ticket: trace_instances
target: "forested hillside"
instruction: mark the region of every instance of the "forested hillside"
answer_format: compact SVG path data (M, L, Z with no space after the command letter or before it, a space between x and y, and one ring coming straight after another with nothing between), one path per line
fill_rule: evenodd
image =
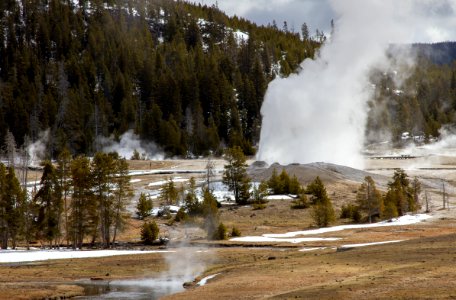
M260 108L267 85L275 76L286 76L295 70L304 58L313 56L320 43L308 37L301 39L299 34L273 25L261 27L239 18L230 18L215 7L197 6L182 1L160 0L5 0L0 2L0 140L4 146L8 129L12 133L18 146L29 140L35 141L43 130L51 130L47 156L54 156L66 147L74 154L79 153L92 154L97 151L97 137L118 136L131 129L144 140L153 141L163 148L168 155L199 155L219 150L225 145L240 145L246 153L253 153L252 146L258 141L260 126Z
M427 57L419 50L417 59L412 68L402 68L400 63L396 64L397 68L388 72L373 71L372 79L373 97L369 104L370 110L367 127L366 127L368 143L393 140L398 146L413 139L416 143L425 143L439 137L441 128L445 125L450 131L455 129L456 117L456 65L453 59L451 64L434 63L431 57ZM450 52L445 52L445 57L449 57ZM407 131L409 135L401 135Z

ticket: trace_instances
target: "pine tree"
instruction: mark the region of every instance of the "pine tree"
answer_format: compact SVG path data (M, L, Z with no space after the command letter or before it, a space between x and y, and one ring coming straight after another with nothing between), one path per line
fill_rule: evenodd
M407 175L403 169L399 169L395 171L393 177L393 181L388 183L388 191L385 197L385 209L389 209L393 213L392 207L394 206L399 216L403 216L406 212L415 210L418 204L415 201L415 192L414 188L410 186L410 182Z
M313 209L312 216L317 226L322 227L326 227L335 220L335 213L332 204L331 200L328 196L324 185L320 178L317 176L315 180L306 187L306 193L312 195L311 200L312 204L314 205Z
M65 235L67 242L67 246L69 243L69 234L68 211L68 197L70 192L71 184L70 179L70 175L71 169L70 171L71 159L72 159L71 154L66 147L59 155L57 161L57 171L59 179L59 183L62 189L63 203L63 209L65 229Z
M88 234L98 230L96 229L98 214L96 213L97 207L92 189L94 184L89 159L83 156L79 156L72 160L70 165L71 171L71 181L73 190L69 220L69 234L73 244L73 248L82 248L84 239Z
M160 190L160 194L159 199L166 205L170 205L177 204L178 195L178 191L175 186L174 181L170 177L162 186Z
M111 227L115 221L115 212L113 194L113 188L112 183L116 172L115 160L118 155L102 153L95 153L91 166L94 183L94 187L95 199L98 207L97 211L99 224L103 247L109 248L111 243Z
M366 176L357 193L357 202L361 211L367 213L368 219L370 224L372 221L372 216L376 215L380 216L383 212L383 201L382 197L380 193L376 188L375 183L371 176Z
M234 193L235 200L237 204L246 204L250 198L250 194L249 190L251 185L250 180L247 174L246 167L247 169L246 159L239 145L234 147L226 150L225 155L225 159L228 163L223 167L225 168L223 176L223 183L228 186L228 189Z
M141 220L151 215L153 207L153 203L152 200L147 197L145 193L141 193L139 197L137 206L136 207L136 213Z
M113 194L114 198L113 212L114 214L114 224L112 244L114 244L116 240L117 230L123 230L125 223L125 221L128 216L126 214L126 208L128 201L133 197L133 192L131 187L130 180L128 164L126 160L119 157L115 162L115 177L113 181L114 186L115 186Z
M60 214L62 210L62 192L56 169L50 161L45 161L44 163L43 174L40 183L41 187L35 196L34 202L38 205L39 211L37 222L39 236L47 241L52 247L52 242L57 240L61 233L60 233L59 229Z

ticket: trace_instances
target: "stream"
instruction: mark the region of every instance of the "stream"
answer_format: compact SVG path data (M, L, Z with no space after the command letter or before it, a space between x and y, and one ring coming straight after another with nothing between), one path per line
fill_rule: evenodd
M76 297L73 299L117 299L152 300L158 299L164 296L179 292L184 290L183 285L185 281L184 278L167 279L165 278L150 278L152 279L132 280L120 280L101 282L85 282L77 284L84 288L85 296Z

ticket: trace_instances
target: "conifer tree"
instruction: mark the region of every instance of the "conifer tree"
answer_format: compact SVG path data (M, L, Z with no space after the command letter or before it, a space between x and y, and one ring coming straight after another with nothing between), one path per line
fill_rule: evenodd
M152 200L143 193L141 193L139 197L137 206L136 207L136 213L141 220L151 215L153 207L153 203Z
M72 160L70 165L71 171L71 181L73 189L70 214L69 217L69 234L74 248L81 248L83 244L84 239L88 234L97 230L96 225L98 216L96 212L97 207L92 189L94 184L90 167L90 162L88 158L83 156L79 156Z
M374 181L371 176L366 176L363 182L358 190L356 198L359 206L360 210L366 213L368 217L369 223L372 223L372 215L382 215L384 207L383 206L383 201L382 197L380 193L377 189Z
M41 187L35 196L34 200L38 207L39 211L37 220L38 236L44 239L52 246L52 242L58 238L60 234L59 228L60 214L62 210L62 197L61 199L62 192L56 169L50 161L45 161L44 163L43 174L40 183Z
M331 200L327 194L326 189L321 179L317 176L315 180L307 186L306 193L312 195L311 200L312 204L314 205L313 209L312 216L317 226L322 227L326 227L335 220L335 213L332 204Z
M114 199L113 211L114 215L114 223L113 236L112 243L115 243L118 230L123 230L127 216L126 213L126 208L128 201L132 198L133 194L130 182L129 170L127 161L123 158L118 158L115 162L115 171L114 184L115 188L113 193Z
M249 190L251 185L250 180L247 174L246 167L247 169L246 159L239 145L234 147L226 150L225 155L225 159L228 163L223 167L225 168L223 176L223 183L228 186L228 189L234 193L235 200L237 204L246 204L250 198L250 194Z

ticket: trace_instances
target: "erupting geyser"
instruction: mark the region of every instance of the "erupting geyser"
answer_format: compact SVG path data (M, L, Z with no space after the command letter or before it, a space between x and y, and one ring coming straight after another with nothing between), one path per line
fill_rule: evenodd
M278 78L270 83L261 111L263 117L258 159L269 163L278 162L282 164L323 161L355 167L362 167L361 151L363 146L367 111L367 102L374 88L369 84L369 72L373 67L388 70L388 60L385 53L391 43L400 44L416 42L434 42L443 38L447 32L445 28L454 25L455 1L400 0L332 0L331 5L336 15L334 34L322 48L315 60L306 60L301 64L302 71L287 78Z

